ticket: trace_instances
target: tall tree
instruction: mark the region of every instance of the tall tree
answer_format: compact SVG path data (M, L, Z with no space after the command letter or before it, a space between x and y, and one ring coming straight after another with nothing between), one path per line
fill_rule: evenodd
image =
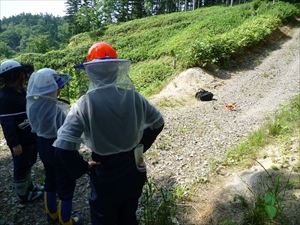
M66 4L66 16L65 18L69 25L70 32L73 34L81 33L80 32L80 28L77 27L76 20L75 21L76 14L79 10L82 5L82 0L67 0L65 4Z
M68 23L63 23L62 25L58 25L58 34L57 39L59 43L63 46L68 43L70 36L71 38L71 33L69 31L69 27Z
M85 5L81 7L75 15L74 18L75 25L78 27L80 27L80 31L78 28L77 30L81 32L83 32L90 31L94 29L93 23L92 23L94 16L94 9Z
M145 16L149 16L153 15L153 0L145 0L144 3L145 12Z
M45 53L49 51L54 49L52 42L51 44L52 40L48 37L50 36L42 35L41 36L35 37L31 37L30 43L28 44L27 48L29 52L40 53L44 54Z
M0 19L0 33L3 32L2 25L2 21Z
M146 17L147 13L146 15L145 5L145 1L143 0L134 0L130 2L132 3L131 8L130 19L132 20L141 18Z
M99 8L101 11L100 15L101 13L103 20L103 25L107 25L112 23L117 22L117 5L115 0L99 0L101 1L97 3L98 10Z
M129 15L128 17L129 11L129 1L127 0L117 0L115 1L116 7L116 12L115 16L118 22L125 22L129 20Z
M0 42L0 59L9 58L11 58L15 53L5 42L1 41Z

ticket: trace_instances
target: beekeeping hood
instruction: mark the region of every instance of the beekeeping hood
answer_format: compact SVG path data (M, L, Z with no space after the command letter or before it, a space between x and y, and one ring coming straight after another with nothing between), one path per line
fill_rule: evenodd
M63 148L73 150L72 146L63 142L65 141L78 144L83 141L88 147L98 154L103 155L109 155L132 150L138 144L142 137L144 129L152 125L152 123L160 119L161 117L157 110L149 104L147 100L136 91L128 75L130 61L118 59L97 59L82 64L90 79L90 84L88 92L83 96L72 106L65 123L58 131L58 140L53 144ZM83 129L83 137L79 131L79 128Z
M41 136L45 138L52 138L56 137L56 133L58 129L62 124L65 118L65 114L67 113L69 108L67 104L57 100L57 93L58 89L63 87L70 79L70 76L66 74L59 74L55 71L51 69L47 68L43 68L38 71L33 73L30 77L28 82L27 101L26 109L29 121L32 128L34 132Z

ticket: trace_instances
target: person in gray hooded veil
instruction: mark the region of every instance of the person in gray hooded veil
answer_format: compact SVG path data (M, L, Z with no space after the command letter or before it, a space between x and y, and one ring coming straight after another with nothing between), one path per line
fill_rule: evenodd
M138 200L141 195L143 186L146 180L146 169L143 160L143 154L153 143L164 127L164 120L162 114L144 97L136 91L128 75L130 60L118 59L115 49L105 42L95 43L89 50L87 62L74 67L85 70L90 80L89 90L73 105L63 125L58 131L57 139L54 143L57 153L72 175L76 179L84 174L88 165L82 158L78 152L81 142L92 150L92 159L100 164L92 167L90 171L90 182L91 190L89 202L90 206L91 220L93 225L137 225L136 213Z
M27 111L29 122L33 130L37 135L37 146L40 157L44 165L45 171L45 180L44 203L48 223L52 223L59 220L61 224L80 224L83 219L81 216L71 217L72 207L72 199L76 184L76 180L72 178L60 160L55 154L55 149L52 145L56 139L58 130L65 120L67 112L69 109L68 104L58 99L61 90L70 79L70 76L66 74L58 74L55 70L48 68L43 68L32 74L28 82L27 103ZM57 197L58 195L59 203L57 206Z

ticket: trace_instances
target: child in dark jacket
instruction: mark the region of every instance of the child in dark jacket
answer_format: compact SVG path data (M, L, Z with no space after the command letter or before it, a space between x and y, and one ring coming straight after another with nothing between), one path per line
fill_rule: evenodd
M12 60L7 60L0 65L0 77L4 85L0 92L0 122L7 144L10 149L13 158L14 170L14 188L21 203L32 202L42 197L43 195L43 186L36 186L32 184L31 169L37 159L36 135L32 132L27 120L26 109L26 93L24 86L27 81L27 76L33 71L33 67L29 65L22 65L16 61Z

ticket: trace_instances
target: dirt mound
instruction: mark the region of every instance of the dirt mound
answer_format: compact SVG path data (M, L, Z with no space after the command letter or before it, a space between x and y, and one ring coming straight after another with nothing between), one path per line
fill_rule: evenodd
M219 86L223 83L220 79L206 72L203 69L195 67L197 68L191 68L181 73L170 82L159 94L152 96L149 100L154 104L160 106L164 105L164 102L171 102L173 106L180 105L192 105L198 103L195 99L195 93L201 89L204 89L212 92Z

